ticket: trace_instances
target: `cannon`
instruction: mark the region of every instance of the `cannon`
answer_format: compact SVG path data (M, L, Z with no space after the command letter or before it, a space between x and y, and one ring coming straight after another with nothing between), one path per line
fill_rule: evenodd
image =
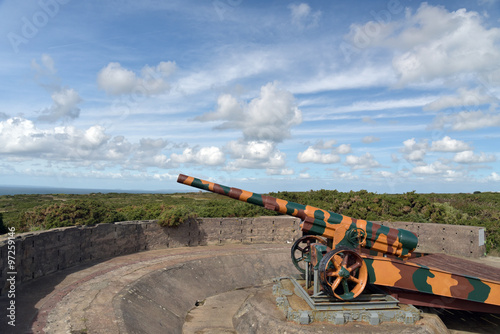
M180 174L177 182L226 196L284 214L300 218L300 227L304 235L296 240L291 249L291 259L296 268L308 278L312 271L317 277L321 291L333 300L348 301L358 298L367 285L374 286L408 304L492 313L500 313L500 270L475 262L443 254L427 254L415 252L418 242L417 235L407 230L387 227L373 222L353 218L311 206L296 203L227 186Z
M389 255L403 259L408 258L417 246L418 240L415 234L407 230L390 228L369 221L353 218L311 206L305 205L222 185L181 174L178 178L178 182L201 189L209 191L285 214L300 218L301 222L300 227L305 235L297 240L292 247L291 252L292 261L300 272L313 272L311 266L319 272L320 282L324 292L333 297L344 300L356 298L364 289L368 281L368 269L362 257L360 248L366 249L368 254L385 256Z

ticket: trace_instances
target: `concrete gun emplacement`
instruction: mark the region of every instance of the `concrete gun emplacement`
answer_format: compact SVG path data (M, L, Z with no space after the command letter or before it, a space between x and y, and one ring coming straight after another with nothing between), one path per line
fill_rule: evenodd
M311 206L299 204L270 196L255 193L180 174L177 182L246 202L301 219L300 227L304 235L293 243L291 251L292 262L299 271L307 275L317 271L322 291L333 299L348 300L355 299L362 293L366 286L371 284L384 289L388 292L416 305L445 307L494 313L500 313L500 273L491 271L473 262L442 254L422 254L414 252L418 243L417 235L407 230L387 227L373 222L353 218ZM436 295L440 296L439 305L434 305ZM459 262L463 272L457 272Z

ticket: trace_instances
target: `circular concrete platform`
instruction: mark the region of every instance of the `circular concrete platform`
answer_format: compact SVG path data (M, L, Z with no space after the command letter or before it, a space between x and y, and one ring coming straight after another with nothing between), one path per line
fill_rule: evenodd
M289 273L294 268L289 259L290 246L277 244L254 244L250 245L235 245L192 247L146 251L118 257L85 266L80 266L58 272L26 283L18 287L16 299L17 310L15 327L8 326L3 318L0 327L0 333L177 333L181 331L185 316L198 300L227 291L252 286ZM0 300L0 308L5 309L7 300L4 298Z
M1 321L0 333L182 333L242 333L263 321L253 317L262 307L264 315L271 315L269 300L266 294L267 284L274 278L288 275L295 272L290 256L290 244L252 244L245 245L205 246L146 251L114 258L97 263L65 270L34 280L20 286L16 297L17 313L15 329ZM401 333L401 326L392 328L388 326L370 326L369 333ZM6 298L0 300L0 308L5 309ZM250 305L256 310L250 317L248 312ZM438 318L434 317L434 321L442 328ZM362 327L360 332L366 332L369 327ZM234 317L240 313L238 322ZM276 324L282 322L278 316Z

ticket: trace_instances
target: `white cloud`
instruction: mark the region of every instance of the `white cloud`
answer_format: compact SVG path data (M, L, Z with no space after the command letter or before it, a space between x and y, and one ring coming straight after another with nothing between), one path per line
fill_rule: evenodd
M281 47L277 48L273 46L261 46L257 49L253 48L251 49L237 45L231 44L231 47L226 46L215 49L209 52L220 56L215 57L207 63L204 62L203 67L196 68L186 75L178 80L176 87L185 94L192 95L212 90L216 88L226 87L230 84L244 80L262 76L267 77L271 74L273 78L277 72L288 72L293 64L288 52Z
M407 11L404 20L387 22L375 22L371 21L362 26L353 24L347 37L353 46L362 49L379 46L399 50L394 56L392 64L399 78L399 82L401 86L412 83L430 82L436 79L459 77L468 74L488 74L492 68L497 68L497 60L500 56L498 45L500 38L500 28L486 28L479 13L462 9L450 12L441 6L433 6L423 2L415 13Z
M367 152L365 155L359 156L350 155L346 157L346 159L345 164L349 166L353 169L366 169L380 167L380 164L375 160L373 155Z
M434 161L433 163L420 166L417 166L412 169L412 172L416 174L430 175L434 175L443 173L449 170L453 170L453 169L439 161Z
M214 146L208 147L203 147L197 150L190 148L186 148L181 154L177 154L173 153L171 156L172 161L176 163L182 163L180 164L191 163L202 165L215 166L224 164L225 160L225 156L223 152L219 148Z
M362 123L374 124L377 122L373 118L388 117L413 117L417 115L421 115L420 111L402 113L402 112L395 113L390 111L393 109L403 109L418 108L424 106L438 98L435 96L423 96L421 97L403 99L393 99L377 101L356 101L349 105L337 106L335 105L338 103L336 99L332 99L331 101L318 99L320 106L325 106L324 109L319 109L315 116L314 120L331 120L336 119L340 120L349 118L356 119L361 118ZM355 112L362 111L370 112L379 110L384 111L384 113L375 114L373 113L369 116L361 116ZM311 98L306 104L302 103L299 105L314 106L315 101ZM353 113L353 115L347 115L347 113ZM311 120L311 116L309 116L309 120Z
M244 117L244 113L243 106L236 98L229 94L225 94L218 97L216 110L213 112L206 113L196 118L196 120L201 121L227 120L230 121L237 121Z
M367 136L363 137L362 141L363 143L367 143L367 144L376 142L380 141L380 138L373 136Z
M69 88L62 88L52 93L51 97L53 101L52 107L41 110L42 115L38 119L42 121L54 122L60 119L64 120L67 119L74 119L79 118L80 110L77 106L82 100L78 93L73 89Z
M299 152L297 158L300 163L309 163L307 162L326 164L331 164L340 162L340 156L333 153L323 153L318 149L309 146L304 152Z
M112 95L116 95L125 94L133 92L136 85L137 78L135 73L122 67L119 63L111 62L103 69L98 73L97 81L100 89L105 90L108 94Z
M436 117L433 122L432 127L439 128L449 128L455 131L462 131L475 130L490 127L500 127L500 114L497 112L484 112L479 110L477 111L462 111L458 113Z
M294 174L294 170L285 168L284 169L276 168L270 168L266 169L266 174L271 175L276 175L287 176L292 175Z
M3 144L0 148L0 153L8 154L11 156L21 156L28 152L32 158L49 158L53 160L64 161L78 159L96 159L100 158L105 159L106 153L116 148L113 145L106 147L102 144L107 144L109 137L104 133L104 129L98 126L94 126L84 131L71 126L63 126L46 130L38 129L32 121L21 118L12 118L0 123L0 140ZM95 151L99 149L100 155Z
M261 88L261 92L260 97L252 100L248 105L247 124L242 125L244 137L251 140L270 140L279 142L290 136L290 128L302 122L302 116L301 112L296 106L293 95L286 91L278 89L275 84L270 83Z
M391 172L387 171L381 171L377 173L374 175L378 175L383 178L391 178L395 177L395 174Z
M487 72L496 66L497 60L500 56L500 51L497 46L500 39L500 29L496 28L487 29L484 25L478 12L469 12L465 9L449 12L442 7L436 7L423 3L414 15L409 14L405 19L405 27L393 42L406 47L408 51L394 58L393 65L399 76L401 84L422 81L430 81L437 78L452 77L465 73Z
M218 120L225 121L216 129L241 129L245 140L250 141L269 141L280 142L289 137L291 127L302 123L302 115L296 104L293 96L290 92L278 89L275 83L269 83L261 87L260 96L251 100L248 104L236 101L236 99L229 95L224 95L219 97L216 111L208 113L196 118L199 121L211 121Z
M403 142L404 147L400 150L404 153L404 158L410 161L416 162L421 161L423 160L425 156L428 149L428 145L427 142L417 142L414 137Z
M116 161L118 163L122 163L127 160L127 159L133 150L133 145L123 136L116 136L111 139L107 144L103 153L103 155L100 154L95 158L100 159L106 158L104 160Z
M80 111L78 104L82 102L82 99L75 89L61 86L60 81L56 74L55 62L49 54L42 54L41 59L41 65L33 58L30 65L35 72L35 79L38 85L51 92L52 105L48 108L43 109L39 111L41 114L38 118L40 121L53 122L60 120L72 120L79 117Z
M465 164L482 163L492 162L496 161L496 157L493 155L487 155L483 152L479 155L474 154L472 150L466 150L468 151L459 152L454 156L453 161L459 163Z
M227 170L254 169L259 169L261 168L270 170L283 169L286 163L286 155L277 149L274 143L270 141L251 141L247 142L242 140L237 141L232 141L227 144L227 149L232 159L227 165Z
M321 139L320 138L313 146L314 148L319 149L332 149L335 144L336 144L336 140L333 139L331 140L326 141L326 142Z
M357 52L372 46L388 45L386 39L388 39L400 25L397 21L385 22L383 20L370 21L362 25L354 23L350 25L350 31L344 38L351 43L348 48L345 44L341 45L347 50L351 50Z
M434 111L448 108L452 107L473 106L497 102L499 100L497 98L491 95L485 94L482 89L478 87L478 88L468 90L463 88L458 90L458 95L450 95L442 96L436 100L423 107L424 110L434 110Z
M464 142L462 141L453 139L448 136L446 136L442 139L437 141L433 141L430 148L432 151L441 152L459 152L463 151L470 150L470 146Z
M312 12L311 8L308 4L304 3L297 4L292 4L287 7L291 10L292 23L302 29L316 27L321 16L321 11Z
M489 181L493 181L496 182L500 181L500 174L496 173L497 172L492 172L490 176L487 178Z
M97 82L100 89L104 90L107 94L112 95L133 94L149 96L165 93L170 90L170 84L165 80L175 72L176 68L175 62L167 61L169 62L161 62L156 66L152 67L148 65L144 66L141 71L141 76L136 75L133 71L123 68L118 62L111 62L104 68L100 70L97 76Z
M168 142L160 138L156 139L148 138L142 138L140 141L140 145L139 147L140 151L146 153L163 149L166 146Z
M110 137L105 134L105 129L101 126L97 125L91 127L84 132L84 138L90 145L95 147L101 145L106 142L109 138Z
M445 164L440 161L434 161L433 163L414 167L412 170L413 174L419 177L424 177L430 180L432 179L445 181L448 182L462 182L468 178L468 175L459 169Z
M34 59L32 59L31 64L32 70L33 68L36 72L36 77L49 75L55 75L57 71L55 67L55 63L51 56L47 54L42 54L41 59L41 65L39 65L37 61Z
M499 1L497 0L478 0L478 4L483 5L490 5L490 6L495 4L495 3Z
M350 144L342 144L340 145L333 151L339 154L347 154L351 152L351 148Z
M444 180L448 182L459 182L464 180L468 178L467 174L462 171L455 170L451 169L447 169L449 170L444 171L443 176Z
M313 146L309 146L305 151L298 153L297 158L298 162L303 163L310 163L331 164L340 162L341 158L340 158L339 154L347 154L351 152L351 148L350 144L342 144L337 147L333 147L336 143L335 139L324 142L322 140L318 140ZM322 153L321 150L329 150L329 153Z
M311 147L318 150L325 150L330 149L332 153L341 154L347 154L351 152L351 148L350 144L342 144L337 147L333 146L338 142L336 140L332 139L333 140L324 141L320 139L313 146L309 146Z
M38 129L32 121L22 118L11 118L0 122L0 153L8 159L20 159L27 160L44 159L49 160L51 164L68 163L75 167L85 166L100 169L117 165L131 169L143 169L149 167L170 167L173 163L161 152L165 147L167 142L161 139L141 139L139 144L130 142L123 136L112 137L107 135L104 127L97 125L92 126L84 130L79 129L73 126L59 126L52 129ZM214 158L210 160L210 152L202 151L201 160L205 159L211 164Z
M343 171L336 169L335 169L332 174L332 175L334 179L345 180L358 180L359 178L359 176L350 172Z
M172 167L172 160L162 153L163 149L167 146L168 142L160 138L155 139L151 138L142 138L136 146L133 151L133 156L126 166L132 169L144 169L145 167L152 166L163 168Z
M41 146L45 146L38 144L45 140L46 135L43 131L36 129L33 122L20 118L11 118L4 121L0 122L0 141L3 145L0 145L0 153L14 153L21 154L25 152L36 151Z
M253 160L267 160L273 153L275 149L275 145L269 141L252 141L248 142L240 141L232 141L228 143L228 147L233 157L238 158L242 157Z
M323 70L308 80L294 83L290 90L295 93L305 94L336 90L372 87L385 87L394 84L396 81L394 70L388 66L381 65L379 66L366 66L361 69L351 69L341 72L336 72L333 76L329 71L325 74Z

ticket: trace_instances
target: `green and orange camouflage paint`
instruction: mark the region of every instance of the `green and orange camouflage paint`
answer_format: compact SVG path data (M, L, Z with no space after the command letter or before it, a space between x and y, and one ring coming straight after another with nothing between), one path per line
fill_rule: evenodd
M449 268L451 263L457 262L455 258L442 254L436 255L412 254L417 246L419 240L415 234L407 230L391 228L369 221L353 218L329 211L243 190L180 174L177 181L184 184L223 195L285 214L300 218L302 231L306 234L321 236L327 239L329 248L333 254L338 248L337 255L331 255L329 267L330 272L323 274L333 279L328 285L336 287L344 285L347 290L347 281L368 280L357 285L354 290L362 290L366 283L412 292L404 295L417 305L429 305L465 309L469 309L481 302L481 310L486 306L486 311L500 313L500 271L495 268L480 266L473 262L465 260L459 260L460 265ZM356 257L362 258L364 263L348 267L344 265L352 254ZM359 270L360 265L363 272L367 272L367 278L349 276L350 271ZM338 298L345 299L354 298L350 292L340 296L334 293ZM352 231L357 237L357 243L352 241ZM467 271L459 270L459 266L467 266ZM433 296L440 296L438 303L429 302L437 299ZM460 301L472 303L461 306ZM480 268L476 272L473 268ZM348 295L350 298L341 298Z
M213 192L256 205L285 214L300 218L302 220L301 227L302 231L308 234L319 235L333 241L334 244L340 244L345 237L346 231L354 229L360 229L366 232L366 238L361 246L376 252L394 255L403 258L408 258L417 245L418 241L417 236L408 230L389 228L366 220L356 219L336 213L310 206L287 201L269 196L250 192L236 188L231 188L211 182L187 176L181 174L177 182Z

